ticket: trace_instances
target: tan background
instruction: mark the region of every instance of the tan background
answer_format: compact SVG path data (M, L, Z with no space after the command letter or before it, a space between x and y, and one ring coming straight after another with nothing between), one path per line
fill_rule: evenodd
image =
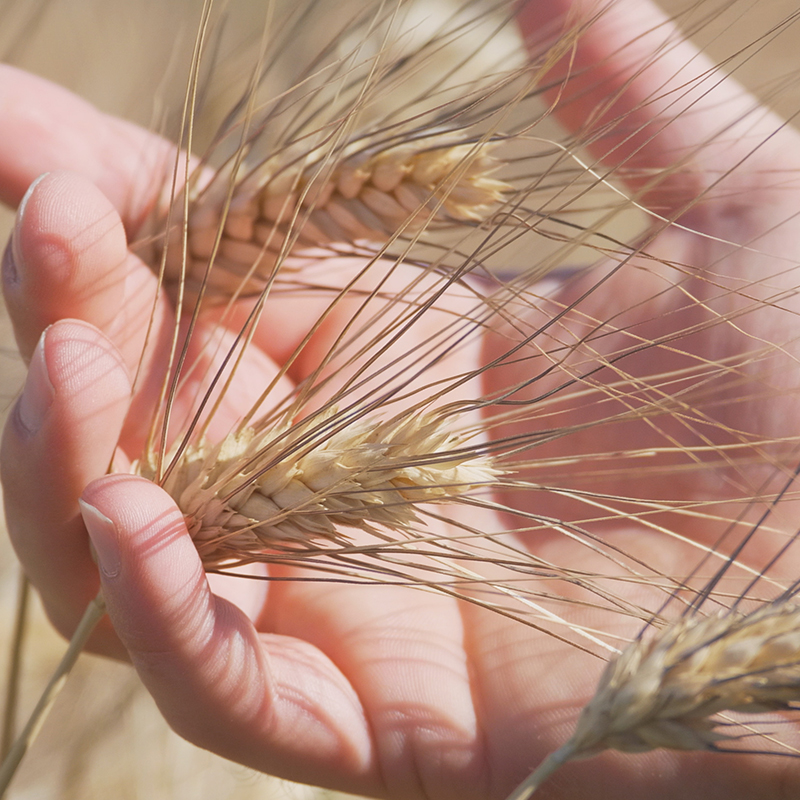
M198 751L170 733L128 667L85 656L18 777L12 798L120 798L211 800L307 796L307 790L270 779ZM25 0L0 0L0 55L71 88L103 108L157 128L179 108L199 7L199 2L148 0L56 0L42 4L41 16L30 22L34 4ZM800 109L800 25L775 28L796 11L796 0L759 0L748 2L690 5L669 1L668 6L708 52L754 91L788 117ZM25 677L23 707L28 709L63 647L36 609L32 620ZM25 374L16 356L5 316L0 319L0 409L4 417ZM17 571L12 553L4 537L0 543L0 654L8 650ZM258 17L263 3L243 3L231 6L231 23L238 36L259 28ZM10 212L0 217L0 230L10 222ZM6 666L0 663L0 681Z

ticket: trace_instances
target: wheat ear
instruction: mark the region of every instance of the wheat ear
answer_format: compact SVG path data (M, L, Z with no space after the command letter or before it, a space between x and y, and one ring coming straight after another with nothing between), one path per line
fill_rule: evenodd
M450 501L477 485L490 484L499 473L488 457L474 454L469 447L462 453L459 437L449 432L440 418L432 414L404 416L384 422L367 418L342 422L333 410L299 423L274 427L260 434L248 427L215 445L205 442L183 448L162 484L187 517L188 526L206 568L215 568L233 560L267 556L277 548L318 540L343 541L341 526L374 532L379 528L405 532L417 520L416 503ZM152 480L158 477L158 459L153 456L134 465L136 472Z
M167 288L183 282L190 293L207 280L206 294L217 301L260 292L285 256L303 250L362 242L383 245L400 232L413 236L431 227L482 223L512 187L492 176L503 165L492 156L493 142L470 144L441 141L436 137L426 137L403 144L353 152L328 161L321 152L303 155L304 167L286 154L273 158L237 182L226 214L228 183L223 169L207 187L189 189L188 256L184 274L180 226L169 236L164 278ZM225 221L217 244L220 219ZM213 256L214 269L209 272L208 263Z
M681 619L649 638L640 637L607 665L594 696L583 710L570 740L545 760L536 771L511 794L508 800L526 800L553 771L570 759L590 756L609 748L634 754L660 748L691 751L720 749L718 743L736 738L719 730L719 712L766 712L791 710L800 700L800 606L784 600L770 603L749 614L728 611L706 617L691 615Z

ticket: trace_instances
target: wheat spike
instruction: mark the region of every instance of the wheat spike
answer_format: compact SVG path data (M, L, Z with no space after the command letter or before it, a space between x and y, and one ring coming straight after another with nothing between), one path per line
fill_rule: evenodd
M587 754L610 748L628 752L639 752L661 747L685 750L713 748L716 742L730 738L717 730L713 715L723 711L770 711L787 709L800 698L800 607L778 602L747 615L725 612L709 617L688 616L651 639L634 641L605 671L596 694L582 714L572 740L578 753Z
M400 232L410 236L435 226L483 222L512 187L492 175L503 165L492 156L493 143L455 144L428 137L397 145L364 151L362 147L332 163L317 151L300 158L306 165L297 165L298 157L280 154L237 182L209 277L208 294L218 300L260 292L279 263L293 252L361 241L381 245ZM185 287L195 292L202 282L215 248L228 190L228 180L223 170L203 189L190 189L189 248ZM172 287L182 280L181 230L177 227L170 236L166 262L165 284Z
M727 611L706 617L691 615L674 622L653 637L637 639L607 665L593 699L584 707L571 739L554 753L510 796L509 800L525 800L549 774L569 759L593 755L609 748L634 754L660 748L679 750L718 750L718 743L736 738L719 730L720 720L714 716L722 712L766 712L792 710L800 700L800 606L782 600L768 604L749 614Z
M206 567L215 567L232 560L239 561L316 540L345 541L341 526L375 532L380 528L404 532L418 519L414 506L419 503L448 501L478 485L491 482L499 472L485 456L458 454L459 438L446 430L438 418L429 414L418 417L408 416L384 422L360 418L331 431L318 416L304 423L277 426L259 435L251 427L230 435L217 446L204 441L184 449L163 484L185 514L191 532ZM134 469L150 479L157 477L156 460L153 456L134 465ZM314 442L303 444L314 427L326 431ZM326 417L335 421L333 410Z

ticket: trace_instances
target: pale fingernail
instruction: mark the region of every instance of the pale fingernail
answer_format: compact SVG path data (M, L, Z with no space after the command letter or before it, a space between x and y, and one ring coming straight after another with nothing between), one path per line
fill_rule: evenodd
M20 247L21 231L28 202L32 194L40 182L50 174L46 172L35 179L28 188L19 205L16 213L14 227L10 241L10 250L11 254L10 267L13 271L13 278L10 274L9 279L18 280L19 269L23 264L23 259Z
M7 289L18 282L19 275L15 259L13 255L13 237L7 244L3 254L2 263L2 275L4 285Z
M17 415L20 424L27 434L32 435L38 432L53 401L55 392L54 388L50 379L45 358L45 342L49 327L42 334L32 356L24 388L17 405Z
M120 558L117 529L114 522L93 506L79 498L79 503L83 519L89 534L95 557L101 572L105 578L116 578L120 573Z

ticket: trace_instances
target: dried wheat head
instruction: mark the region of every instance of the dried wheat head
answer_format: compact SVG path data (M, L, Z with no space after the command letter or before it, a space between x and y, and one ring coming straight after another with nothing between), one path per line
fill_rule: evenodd
M491 484L499 472L489 458L458 449L463 443L434 415L411 416L382 422L365 418L343 423L334 410L301 423L278 425L259 435L249 427L213 446L205 441L182 450L163 484L185 514L189 528L206 568L217 568L231 561L268 560L281 550L314 546L321 541L346 542L348 527L369 531L407 532L419 519L415 508L423 503L452 501L476 486ZM159 471L153 456L146 462L134 463L134 469L147 478L156 478Z
M726 610L707 617L692 613L656 631L648 630L609 662L601 677L595 694L583 710L570 740L547 758L508 800L523 800L531 795L549 775L568 760L591 756L609 748L634 754L661 748L690 751L720 750L720 743L741 739L741 732L727 733L730 722L717 716L723 712L757 713L795 710L800 702L800 606L782 598L747 614Z
M769 604L749 614L723 611L708 617L692 614L651 635L638 639L606 667L593 700L584 708L571 741L576 754L587 755L607 748L637 753L659 747L684 750L713 749L717 743L731 737L717 729L720 723L713 716L724 711L753 712L791 710L800 699L800 607L784 602Z
M221 303L233 297L259 294L288 256L318 249L342 248L357 243L378 248L401 234L409 237L434 227L484 223L512 186L491 176L500 168L490 154L492 143L449 144L429 138L372 151L359 149L333 157L325 152L275 157L238 181L230 199L228 182L218 173L210 187L190 192L187 265L184 269L180 240L183 232L175 226L167 244L165 285L173 291L180 282L189 293L196 293L206 279L208 296ZM153 262L157 269L161 259L158 252ZM207 267L213 257L213 270Z

